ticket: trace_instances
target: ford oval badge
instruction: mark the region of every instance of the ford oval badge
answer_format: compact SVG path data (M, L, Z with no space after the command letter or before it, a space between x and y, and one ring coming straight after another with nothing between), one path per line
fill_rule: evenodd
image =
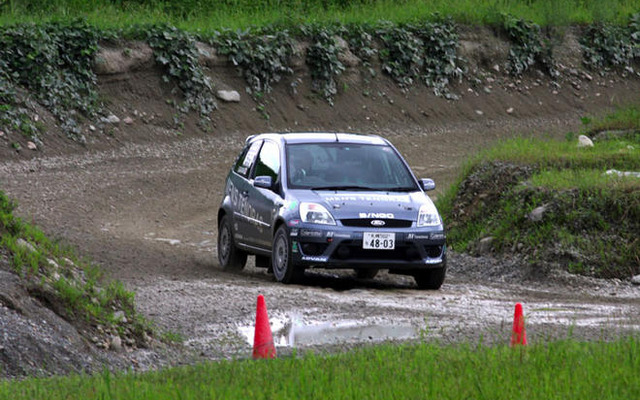
M383 226L385 225L385 221L375 219L377 220L371 220L370 223L373 226Z

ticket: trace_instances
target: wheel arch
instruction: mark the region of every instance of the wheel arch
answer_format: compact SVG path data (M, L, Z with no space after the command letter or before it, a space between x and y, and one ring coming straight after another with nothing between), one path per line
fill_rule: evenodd
M284 219L280 217L281 218L277 218L274 224L272 231L272 238L274 238L276 233L281 226L285 226L286 228L286 223Z

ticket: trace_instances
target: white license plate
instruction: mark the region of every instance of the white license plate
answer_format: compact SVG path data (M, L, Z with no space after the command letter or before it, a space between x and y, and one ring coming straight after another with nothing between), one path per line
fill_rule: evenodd
M389 250L393 250L395 247L395 233L369 232L364 232L363 237L363 249Z

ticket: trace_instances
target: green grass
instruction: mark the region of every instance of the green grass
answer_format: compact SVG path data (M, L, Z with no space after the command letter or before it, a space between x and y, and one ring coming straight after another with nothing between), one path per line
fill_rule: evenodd
M640 134L640 108L636 106L626 106L602 117L594 118L585 118L583 121L590 132L597 132L607 130L630 130L635 129L637 134Z
M626 192L636 190L640 190L640 178L632 176L621 176L605 174L602 170L584 169L565 169L563 170L545 170L534 175L527 181L532 185L536 187L543 187L555 190L577 189L582 191L593 190L597 191L606 190L620 190Z
M619 137L596 141L593 148L578 148L576 134L568 134L565 141L524 138L509 139L481 152L467 163L457 181L438 198L437 205L444 217L448 230L448 242L454 250L475 252L477 242L486 237L493 237L492 250L498 253L515 253L534 263L547 262L559 264L571 272L607 278L615 277L625 279L640 272L640 242L637 235L640 230L640 178L634 176L622 177L604 174L609 169L640 172L640 135L632 133ZM600 118L583 118L587 129L597 127L597 131L615 129L636 130L640 128L639 106L630 106ZM535 208L545 208L542 220L533 220L529 216Z
M49 293L54 297L47 296L49 302L57 303L66 313L63 317L84 324L100 324L122 329L114 318L114 310L122 310L136 335L142 335L143 331L151 329L149 322L135 312L133 292L126 290L121 282L106 280L98 267L78 258L70 247L62 245L49 239L42 231L32 224L27 223L13 213L15 204L0 190L0 255L6 255L13 271L19 275L32 292ZM21 240L27 243L32 247L21 244Z
M508 13L544 25L586 24L596 22L626 23L628 16L640 10L640 0L570 0L566 1L548 0L459 0L455 1L437 0L406 0L402 1L386 0L264 0L260 1L244 0L215 1L211 0L186 0L166 1L140 0L122 1L100 0L6 0L0 3L0 24L12 24L18 22L39 22L77 18L86 18L91 25L103 28L125 28L133 25L166 22L185 30L208 32L225 28L235 29L256 26L278 25L291 27L304 23L374 23L381 20L387 20L399 23L432 19L433 12L452 17L458 22L470 24L500 24L502 13Z
M560 141L556 140L545 140L538 138L517 138L504 141L491 148L480 153L474 161L489 160L527 164L534 164L544 168L550 167L557 168L588 168L634 170L640 168L640 142L635 140L615 140L598 142L594 148L577 148L577 140Z
M23 399L158 399L459 399L531 399L640 399L640 380L636 378L640 367L640 344L636 338L624 338L613 342L583 343L570 340L542 343L522 348L427 344L396 346L386 345L333 356L306 355L302 357L255 361L226 361L140 374L126 373L62 377L0 383L0 398Z

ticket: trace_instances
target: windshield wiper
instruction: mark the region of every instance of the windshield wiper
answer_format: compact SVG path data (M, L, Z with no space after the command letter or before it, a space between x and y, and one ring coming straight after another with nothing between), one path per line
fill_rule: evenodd
M413 192L418 190L418 189L414 187L410 187L403 186L399 187L393 187L383 188L377 189L381 191L394 192Z
M310 190L356 190L371 191L375 191L380 189L362 186L350 186L344 185L346 186L331 186L315 187Z

